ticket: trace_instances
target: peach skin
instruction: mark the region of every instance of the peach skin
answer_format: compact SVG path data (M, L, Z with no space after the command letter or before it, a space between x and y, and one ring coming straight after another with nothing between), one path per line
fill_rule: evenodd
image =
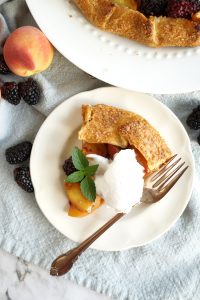
M54 51L52 46L44 34L40 30L35 27L31 26L24 26L19 28L12 32L6 41L3 48L3 53L6 63L12 72L17 75L25 77L30 76L43 71L49 67L52 62Z

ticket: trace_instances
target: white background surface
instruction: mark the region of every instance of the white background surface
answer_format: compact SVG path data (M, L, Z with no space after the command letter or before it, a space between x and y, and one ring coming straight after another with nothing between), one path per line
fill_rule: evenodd
M0 300L80 300L107 300L111 299L96 293L90 290L77 285L74 283L64 278L60 277L59 278L51 277L48 272L43 270L38 267L31 264L27 263L4 251L0 250Z

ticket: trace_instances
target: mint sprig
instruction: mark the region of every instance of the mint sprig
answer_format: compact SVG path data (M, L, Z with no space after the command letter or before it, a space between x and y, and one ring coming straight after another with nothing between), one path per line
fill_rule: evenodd
M79 182L83 179L85 175L84 175L83 171L77 171L75 172L74 172L67 177L67 182L76 183L74 182Z
M87 176L93 176L96 172L99 166L100 165L93 165L86 167L84 170L84 174Z
M95 181L90 178L92 177L87 176L81 181L80 186L82 194L88 199L88 200L93 202L96 198L96 187L94 182Z
M87 167L89 166L89 162L85 155L82 152L78 147L74 147L72 153L72 161L74 165L77 170L83 170Z
M71 174L66 178L65 182L72 182L70 183L80 182L80 186L82 194L86 197L89 201L94 202L96 198L96 190L95 183L92 177L98 169L99 165L92 165L90 166L87 158L79 148L75 147L74 146L72 153L72 160L74 167L79 171L76 171Z

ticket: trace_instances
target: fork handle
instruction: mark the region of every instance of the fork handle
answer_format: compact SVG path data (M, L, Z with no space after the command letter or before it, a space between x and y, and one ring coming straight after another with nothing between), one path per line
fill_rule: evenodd
M97 239L109 228L121 218L126 214L124 213L118 213L106 223L89 237L84 241L81 243L76 247L70 250L66 253L59 256L54 260L51 266L50 273L53 276L59 276L63 275L69 271L72 267L74 263L85 250Z

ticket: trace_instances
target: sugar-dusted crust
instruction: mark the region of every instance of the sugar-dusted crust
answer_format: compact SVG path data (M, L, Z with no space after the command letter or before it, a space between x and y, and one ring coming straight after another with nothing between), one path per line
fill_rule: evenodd
M129 5L122 5L129 0L112 0L73 0L88 20L94 25L103 30L108 31L152 47L167 47L171 46L188 47L192 47L200 45L200 26L198 21L194 21L181 18L157 17L150 17L148 18L138 11L136 9L135 4L135 0L133 0L133 8ZM118 5L120 1L121 5Z
M149 122L139 115L122 109L101 104L93 106L89 105L82 105L83 126L79 132L79 139L91 143L106 143L111 144L125 148L128 146L132 146L137 149L143 156L146 159L148 167L150 171L157 169L172 156L172 152L168 147L165 142L156 129L149 124Z

